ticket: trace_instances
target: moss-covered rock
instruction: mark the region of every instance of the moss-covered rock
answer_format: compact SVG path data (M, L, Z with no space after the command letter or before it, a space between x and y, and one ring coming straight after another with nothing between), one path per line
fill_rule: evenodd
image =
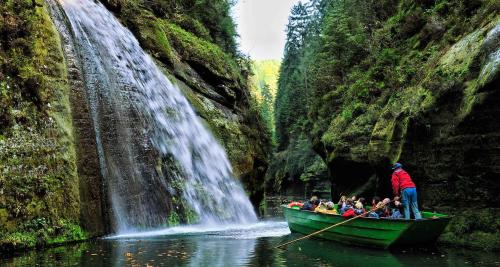
M498 1L463 1L449 0L427 1L380 1L361 4L355 1L332 2L322 22L322 34L310 45L298 54L311 55L314 63L300 65L309 71L307 78L312 88L308 121L313 127L302 131L313 141L312 146L327 164L333 188L332 197L337 198L342 193L351 193L370 197L374 194L385 196L392 196L390 182L390 164L400 160L411 174L418 188L420 204L426 209L446 212L456 216L440 240L478 247L498 248L498 226L494 223L474 224L478 216L488 218L497 213L500 206L498 179L500 175L498 164L500 123L495 119L500 110L497 104L500 99L499 82L500 22ZM480 245L488 241L490 246ZM381 9L371 9L378 5ZM301 62L300 58L291 62Z
M0 117L0 250L18 249L84 239L89 235L79 227L80 208L79 187L69 95L68 75L61 47L59 35L51 20L46 5L41 1L9 1L0 3L2 18L0 29L2 37L0 49L0 82L1 86Z

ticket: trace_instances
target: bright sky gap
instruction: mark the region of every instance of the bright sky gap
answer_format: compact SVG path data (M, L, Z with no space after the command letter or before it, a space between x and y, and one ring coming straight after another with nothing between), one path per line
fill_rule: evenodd
M291 7L300 1L298 0L239 0L233 10L233 15L236 22L239 36L240 49L244 54L249 54L253 60L275 59L282 59L286 36L285 31Z

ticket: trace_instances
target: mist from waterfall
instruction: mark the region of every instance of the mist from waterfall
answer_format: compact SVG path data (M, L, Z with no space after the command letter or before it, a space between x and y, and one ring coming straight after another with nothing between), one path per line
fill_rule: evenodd
M90 0L59 0L70 23L76 48L80 59L91 114L96 134L98 154L108 196L114 225L117 232L128 232L143 228L154 228L165 224L168 217L179 208L175 203L186 203L201 224L250 223L257 220L252 206L241 185L232 175L231 167L225 152L208 130L204 126L189 103L177 87L173 85L156 65L150 56L145 53L132 33L127 29L99 2ZM171 201L176 195L180 195L182 200Z

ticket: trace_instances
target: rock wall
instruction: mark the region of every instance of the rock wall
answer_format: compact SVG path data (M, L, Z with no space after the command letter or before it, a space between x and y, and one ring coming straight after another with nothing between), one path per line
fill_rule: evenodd
M497 118L500 111L498 104L500 96L500 21L497 13L482 9L473 17L468 19L471 30L465 32L449 45L439 43L450 33L444 28L436 32L437 36L429 37L427 32L435 21L424 22L403 45L414 44L413 49L418 50L424 40L432 43L422 50L430 56L417 65L419 58L407 54L408 58L402 58L396 68L407 69L415 67L415 76L402 88L379 92L380 96L353 115L353 119L347 123L340 114L332 117L329 128L320 136L313 136L315 149L328 165L335 197L342 192L371 195L375 193L384 196L390 196L390 165L394 162L402 162L417 184L421 208L453 214L455 217L441 238L443 242L480 248L499 249L500 245L498 234L500 225L496 217L500 209L499 185L500 171L500 125Z
M0 25L0 194L0 251L30 247L85 239L100 231L89 232L81 227L80 214L80 182L78 169L76 133L72 118L71 105L70 78L62 50L60 37L51 19L46 5L40 1L9 1L0 3L1 20Z
M110 230L109 223L109 218L108 205L105 194L106 190L104 181L101 174L99 158L97 151L95 130L91 116L89 98L87 95L84 78L82 72L82 63L77 52L70 27L63 10L56 0L46 0L45 3L55 27L59 35L61 50L64 56L64 61L67 73L67 85L69 89L68 95L71 108L71 116L73 127L74 143L76 155L76 164L78 176L78 183L80 202L80 223L88 233L94 236L102 235Z

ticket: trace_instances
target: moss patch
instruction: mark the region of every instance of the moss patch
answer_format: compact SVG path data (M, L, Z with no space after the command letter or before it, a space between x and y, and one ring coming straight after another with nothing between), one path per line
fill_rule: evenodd
M172 23L164 22L164 27L168 36L175 46L177 51L184 60L204 67L219 77L228 79L229 80L238 80L239 76L239 71L234 61L216 45L207 41L197 37L193 34L184 30L180 27Z
M500 247L500 237L497 232L500 231L500 220L497 215L499 209L487 208L482 209L474 210L467 210L459 212L456 215L452 220L439 240L440 242L455 246L465 246L482 250L498 250Z

